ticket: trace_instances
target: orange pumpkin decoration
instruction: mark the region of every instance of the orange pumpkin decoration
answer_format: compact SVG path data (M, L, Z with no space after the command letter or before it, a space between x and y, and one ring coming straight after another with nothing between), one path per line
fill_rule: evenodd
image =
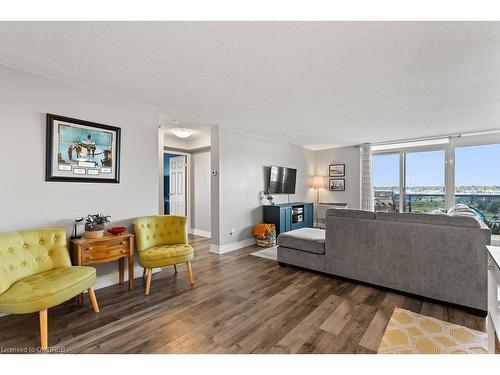
M275 225L273 224L268 224L262 223L256 225L253 230L253 235L258 239L265 239L267 234L269 234L275 231Z

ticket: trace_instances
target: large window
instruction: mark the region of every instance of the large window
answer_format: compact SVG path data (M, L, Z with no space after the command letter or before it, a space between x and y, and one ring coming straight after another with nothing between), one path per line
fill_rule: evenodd
M399 153L395 154L386 154L374 155L373 160L373 178L375 210L377 212L399 212L399 187L400 181L399 168Z
M500 144L493 144L491 145L485 145L465 147L460 147L455 149L455 202L466 204L477 209L484 215L493 233L500 234L500 159Z
M419 152L405 153L406 167L406 172L404 212L431 212L437 209L445 209L445 175L444 171L445 161L445 153L442 149L437 151Z
M500 132L496 133L445 138L429 141L411 142L377 146L373 146L373 178L375 210L389 212L431 212L438 209L449 209L453 204L462 203L474 208L481 213L494 234L500 234Z

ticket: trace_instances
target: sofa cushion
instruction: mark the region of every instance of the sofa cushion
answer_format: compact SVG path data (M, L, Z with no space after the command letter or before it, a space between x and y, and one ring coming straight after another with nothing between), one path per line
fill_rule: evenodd
M376 220L388 220L393 221L415 223L437 225L456 226L460 227L481 228L481 224L476 219L472 217L459 216L439 215L416 213L387 213L380 212L376 213Z
M326 217L333 216L337 217L341 217L361 219L375 219L375 213L370 211L360 210L354 209L332 208L333 209L328 209L326 212Z
M278 236L278 245L285 247L304 251L319 254L325 254L325 230L313 228L302 228L299 229L283 233Z
M174 245L163 245L149 248L139 252L139 262L142 267L147 268L153 268L164 267L181 263L185 263L189 261L193 258L194 252L193 248L187 244L178 244Z
M93 286L96 280L96 270L91 267L63 267L39 273L22 279L16 282L5 292L0 297L0 312L19 314L37 312L60 304L79 294L85 290Z
M487 220L483 213L480 212L480 211L473 207L463 204L456 204L450 208L447 212L448 215L453 216L461 216L472 217L481 222L486 223L487 223Z

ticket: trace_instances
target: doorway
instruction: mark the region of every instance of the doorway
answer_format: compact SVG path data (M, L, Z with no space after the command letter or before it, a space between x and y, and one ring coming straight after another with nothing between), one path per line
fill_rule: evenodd
M187 216L188 220L187 225L188 233L211 238L211 127L207 125L164 121L160 120L162 124L159 128L159 202L159 214ZM185 130L183 134L178 135L176 130Z
M187 208L187 181L188 155L178 152L168 151L163 154L163 180L163 204L164 214L186 216Z

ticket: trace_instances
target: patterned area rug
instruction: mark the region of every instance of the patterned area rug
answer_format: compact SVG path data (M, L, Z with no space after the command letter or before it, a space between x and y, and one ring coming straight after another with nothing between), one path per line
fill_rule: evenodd
M272 260L277 261L277 246L273 246L275 247L266 248L257 252L251 253L250 255Z
M488 346L486 333L474 330L461 326L449 323L402 309L396 308L392 315L378 349L378 354L478 354L476 353L486 354Z

